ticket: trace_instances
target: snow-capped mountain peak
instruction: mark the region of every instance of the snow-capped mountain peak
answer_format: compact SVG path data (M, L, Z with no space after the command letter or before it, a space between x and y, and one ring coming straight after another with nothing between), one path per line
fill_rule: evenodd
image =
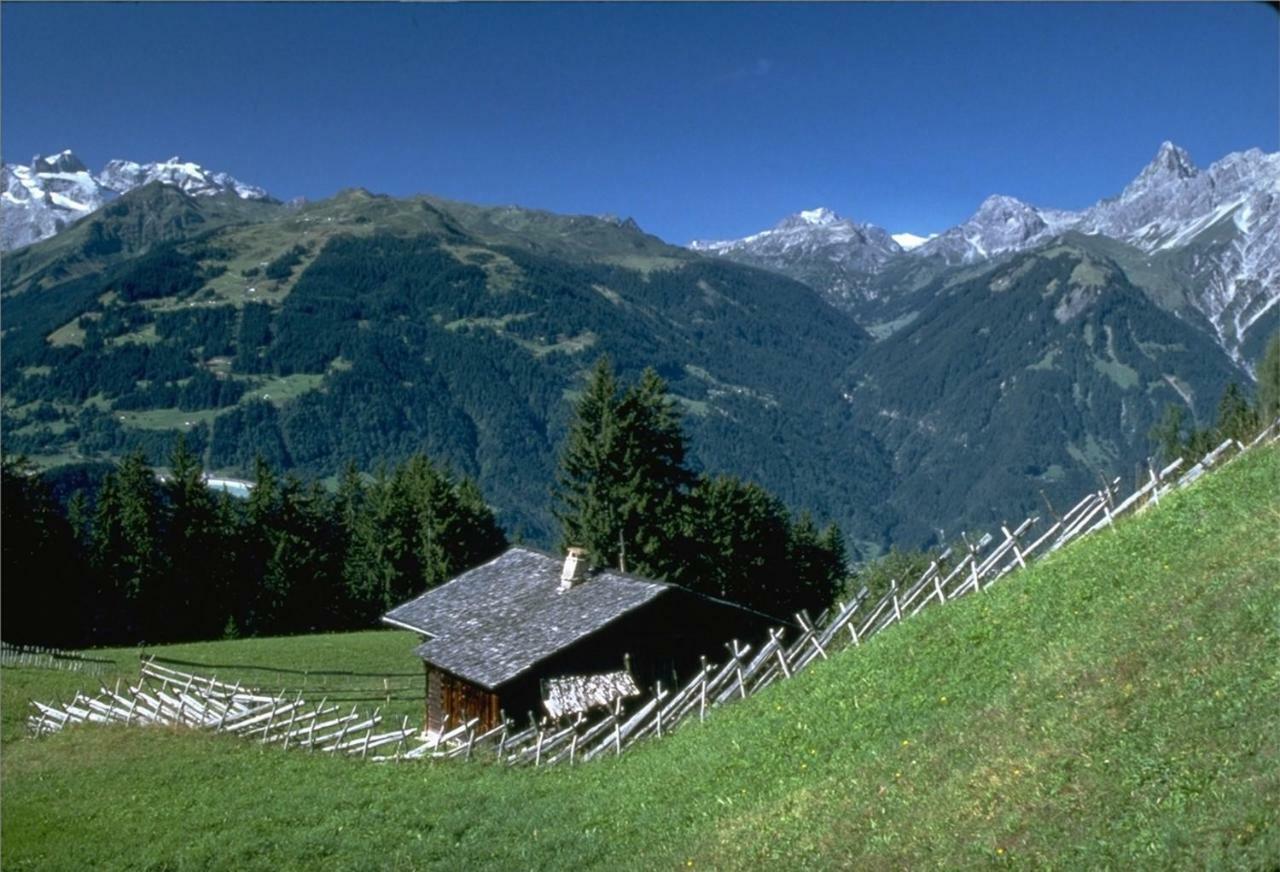
M7 251L52 235L102 205L103 195L98 184L79 159L69 149L48 157L35 156L29 166L3 165L0 169L3 190L0 194L0 248Z
M878 259L899 253L901 249L883 229L870 224L861 224L842 217L829 208L820 207L801 211L785 217L772 228L738 239L711 241L694 241L688 246L694 250L719 254L742 252L758 258L787 257L827 250L838 259L860 258L855 249Z
M208 171L200 165L175 156L167 161L143 164L125 160L111 160L95 177L70 149L47 156L35 156L29 166L4 164L2 168L3 191L0 196L3 206L0 229L0 250L8 251L49 237L93 211L115 196L155 181L175 186L194 196L206 196L229 192L243 199L265 199L268 195L262 188L245 184L225 173Z
M99 182L106 188L120 193L156 181L176 186L193 196L212 195L230 191L243 199L263 199L267 197L266 191L255 186L247 185L225 173L213 173L196 163L175 156L165 161L145 164L124 160L110 160L98 177Z
M1173 256L1191 247L1195 253L1182 268L1193 272L1194 302L1213 325L1224 348L1238 356L1247 332L1280 305L1280 154L1265 154L1257 148L1230 154L1201 171L1186 150L1166 140L1156 154L1117 197L1104 199L1079 213L1036 208L1009 197L988 197L969 220L912 251L921 254L939 254L952 262L970 262L1030 248L1068 230L1115 239L1137 247L1151 257Z
M965 222L926 239L910 233L889 234L871 225L848 221L827 208L808 209L789 216L773 228L736 240L692 243L693 249L776 270L811 284L832 301L870 300L881 291L867 279L905 251L914 257L938 257L948 264L973 263L1039 246L1067 231L1107 237L1138 248L1148 259L1169 258L1172 275L1185 275L1189 299L1213 325L1220 343L1240 361L1253 352L1246 350L1280 307L1280 153L1268 154L1256 149L1229 154L1205 169L1198 168L1186 150L1167 140L1120 194L1078 212L1044 208L1007 195L989 195Z
M772 228L738 239L714 241L694 241L689 245L693 250L774 270L800 279L839 299L864 294L868 277L878 271L891 259L904 251L903 246L879 226L851 221L825 206L801 211L785 217Z
M963 223L940 234L914 249L918 253L924 255L938 255L952 263L971 263L1010 251L1020 250L1047 238L1060 230L1065 222L1066 213L1040 209L1011 196L997 194L987 197L972 216Z

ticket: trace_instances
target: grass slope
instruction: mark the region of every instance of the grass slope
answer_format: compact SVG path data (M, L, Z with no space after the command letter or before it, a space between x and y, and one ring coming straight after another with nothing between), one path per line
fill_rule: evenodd
M38 741L12 738L15 681L29 694L67 677L5 670L2 857L5 868L579 868L899 868L1007 865L1067 868L1267 868L1280 856L1280 642L1279 449L1255 451L1151 511L1074 546L987 592L930 612L697 725L615 760L569 769L506 771L478 764L387 766L261 749L227 738L171 732L86 727ZM400 670L405 662L404 638L394 634L210 644L198 653L230 663L256 654L335 662L350 641L351 659L364 667Z

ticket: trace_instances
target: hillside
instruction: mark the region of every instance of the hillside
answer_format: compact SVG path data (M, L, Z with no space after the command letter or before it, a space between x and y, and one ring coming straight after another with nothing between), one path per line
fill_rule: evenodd
M53 238L15 252L4 261L1 425L7 453L26 453L42 466L114 459L136 447L162 467L182 432L217 476L248 477L255 455L308 477L331 478L350 460L367 472L420 450L476 481L510 535L547 546L556 538L549 494L570 405L599 354L610 354L624 381L654 366L680 403L696 469L756 480L795 508L840 525L859 556L936 540L943 525L986 525L1024 512L1038 489L1053 503L1071 498L1099 475L1129 474L1151 449L1146 433L1167 402L1183 403L1204 426L1228 381L1249 379L1212 340L1210 326L1174 280L1181 269L1112 239L1071 234L1040 249L958 266L912 252L882 264L858 310L871 332L806 286L781 276L666 244L627 220L480 206L426 196L396 199L353 188L325 201L295 206L223 196L197 197L153 183L131 191ZM815 212L821 226L842 239L863 229ZM787 246L816 227L807 221L776 231Z
M927 519L948 519L947 536L1046 509L1040 491L1062 512L1062 502L1119 473L1131 482L1135 469L1144 469L1151 449L1146 437L1167 404L1185 405L1199 421L1211 421L1226 385L1244 377L1206 333L1155 305L1091 239L1075 236L991 265L972 277L957 273L930 282L916 294L919 304L907 324L862 354L846 374L846 398L858 421L895 452L895 487L890 499L906 525L891 534L896 541L919 541L930 536Z
M244 476L259 452L274 465L324 478L352 460L365 470L421 450L477 481L510 533L548 544L555 535L547 498L570 402L597 356L607 352L627 380L651 365L666 379L683 407L696 465L757 480L792 504L839 523L858 541L879 543L886 524L865 511L887 488L887 463L875 441L857 429L840 403L834 379L870 340L858 326L799 284L759 270L702 259L642 232L632 222L461 204L430 198L391 199L356 189L302 208L185 195L178 189L150 186L132 192L75 227L6 261L3 419L7 451L28 453L45 465L116 456L136 446L164 464L177 433L185 431L212 471Z
M570 769L506 770L472 764L387 766L274 751L200 735L86 727L38 740L14 738L24 697L68 693L76 676L7 668L4 673L3 862L10 869L63 867L340 868L858 868L991 865L1152 868L1265 867L1280 854L1280 680L1275 669L1280 567L1273 534L1280 509L1280 448L1254 451L1141 514L1076 544L981 594L935 609L743 702L622 758ZM171 649L169 655L220 664L221 678L254 661L294 667L303 662L393 673L412 670L404 633L217 643ZM132 652L106 652L124 666Z

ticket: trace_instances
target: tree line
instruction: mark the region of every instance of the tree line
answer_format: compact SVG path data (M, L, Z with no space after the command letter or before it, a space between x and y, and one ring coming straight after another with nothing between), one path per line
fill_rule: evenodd
M248 498L241 499L209 488L197 457L180 436L170 459L170 472L160 479L140 451L129 454L105 477L92 499L79 489L63 508L47 480L21 458L3 461L3 637L8 641L74 646L173 641L368 628L392 606L501 551L507 542L476 487L419 455L365 478L349 465L332 493L317 482L305 483L259 459Z
M261 455L255 461L252 487L244 499L210 488L197 452L179 435L162 476L139 450L129 454L93 488L77 488L63 505L49 480L21 457L3 460L3 637L8 641L72 646L141 643L355 629L374 626L388 609L499 553L508 542L474 481L456 477L421 454L365 477L349 462L332 489L283 473ZM662 379L649 369L628 389L618 384L609 360L601 358L576 406L555 489L563 543L587 547L596 564L669 581L780 617L827 606L839 590L845 574L845 545L838 527L819 529L807 512L796 516L762 486L729 476L696 475L689 468L679 415Z

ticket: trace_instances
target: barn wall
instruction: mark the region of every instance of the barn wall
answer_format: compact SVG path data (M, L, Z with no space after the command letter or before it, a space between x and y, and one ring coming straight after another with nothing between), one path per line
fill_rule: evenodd
M443 721L444 713L442 694L441 672L424 663L426 673L425 722L428 730L438 731Z
M668 689L687 680L701 666L700 656L722 663L728 655L725 646L732 639L757 646L778 622L675 590L643 606L539 664L524 675L497 689L507 715L521 723L530 710L539 718L546 714L541 705L541 680L547 678L614 671L624 668L624 655L630 655L631 673L645 692L660 680Z
M498 695L448 672L428 665L427 670L426 721L428 730L452 729L473 718L478 718L477 731L491 729L499 724L501 704Z

